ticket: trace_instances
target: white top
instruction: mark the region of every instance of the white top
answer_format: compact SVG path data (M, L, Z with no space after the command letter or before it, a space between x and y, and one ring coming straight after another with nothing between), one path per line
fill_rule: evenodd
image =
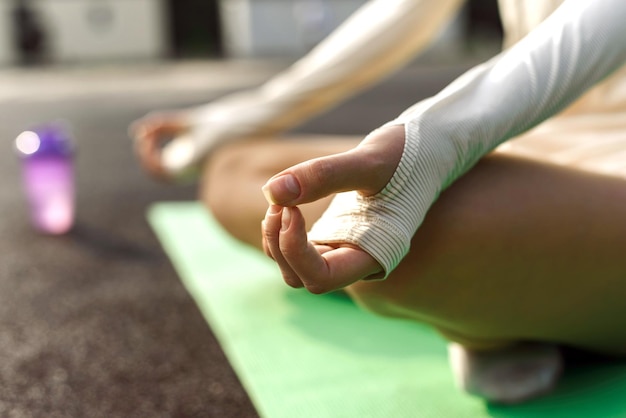
M626 2L622 0L500 0L507 49L495 58L467 72L440 93L411 107L391 124L405 124L407 138L404 154L397 171L385 190L373 198L362 198L356 193L341 193L310 233L311 239L321 242L351 242L361 247L377 260L388 274L406 254L412 237L428 209L443 189L499 144L532 128L548 118L553 118L537 129L563 130L575 116L579 128L596 129L599 121L626 130L626 24ZM292 127L385 76L427 46L441 27L460 7L462 0L372 0L302 60L257 89L224 98L190 113L193 142L196 148L192 158L181 166L195 163L214 147L225 141L258 135L273 134Z
M448 20L456 14L464 0L374 0L367 3L315 49L291 67L256 89L223 98L189 112L192 129L178 145L174 140L172 150L165 150L168 167L175 173L199 162L218 144L239 138L278 133L293 127L340 102L387 75L411 59L428 46ZM562 0L498 0L505 34L505 47L509 47L524 37L558 7ZM594 113L612 114L626 112L626 67L596 87L568 109L567 114ZM590 120L592 126L598 124ZM620 116L618 120L626 120Z
M473 166L479 159L505 141L524 132L564 109L591 87L626 63L626 3L622 0L567 0L526 36L495 58L468 71L435 96L419 102L390 123L405 125L406 140L404 151L398 167L389 183L382 192L372 197L364 197L356 192L343 193L336 198L308 235L312 241L323 243L348 242L357 245L375 258L384 269L383 278L393 270L409 250L410 241L432 204L444 189ZM609 110L604 103L600 109L593 108L583 99L572 112Z

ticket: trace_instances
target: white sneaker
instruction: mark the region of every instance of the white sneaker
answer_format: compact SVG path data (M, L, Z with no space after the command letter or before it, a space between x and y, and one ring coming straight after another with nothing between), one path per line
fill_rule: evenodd
M457 385L466 392L486 399L491 402L509 404L519 403L544 394L552 390L560 377L563 366L562 354L557 346L549 344L531 343L526 343L495 351L482 351L470 350L456 343L449 343L448 348L450 362Z

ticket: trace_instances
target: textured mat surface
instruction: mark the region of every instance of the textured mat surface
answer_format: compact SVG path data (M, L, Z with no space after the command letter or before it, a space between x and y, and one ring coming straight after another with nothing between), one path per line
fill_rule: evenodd
M261 415L269 418L290 417L413 417L417 418L474 417L626 417L626 364L609 362L578 365L566 373L563 383L553 395L524 405L512 407L492 406L463 394L454 387L448 366L444 341L429 329L417 324L378 317L361 310L341 294L316 296L283 285L273 263L262 254L231 239L197 203L160 203L152 207L148 215L150 221L188 290L193 296L219 340L228 358Z

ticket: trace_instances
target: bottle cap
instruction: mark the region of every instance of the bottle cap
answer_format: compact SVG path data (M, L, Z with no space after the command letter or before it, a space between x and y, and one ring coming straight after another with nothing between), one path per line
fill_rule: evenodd
M18 153L22 158L30 158L44 156L63 156L68 157L72 155L74 151L74 144L70 137L67 127L60 123L53 123L44 125L38 126L31 130L27 130L19 134L15 141L15 146Z

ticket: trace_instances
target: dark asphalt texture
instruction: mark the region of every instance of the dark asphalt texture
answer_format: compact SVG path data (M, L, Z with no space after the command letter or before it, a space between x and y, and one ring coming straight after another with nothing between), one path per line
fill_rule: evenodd
M151 110L192 105L207 101L224 92L204 91L173 93L156 91L147 93L122 93L74 97L67 100L14 100L0 103L0 330L0 417L191 417L242 418L258 416L216 340L182 283L145 219L146 208L154 201L195 199L195 188L157 184L146 177L136 165L126 133L129 122ZM37 123L61 118L71 122L79 146L77 162L78 207L76 228L64 237L45 237L31 230L20 186L19 164L12 150L12 141L19 132ZM418 99L434 93L460 72L462 67L412 67L298 129L303 132L363 134L389 120Z

